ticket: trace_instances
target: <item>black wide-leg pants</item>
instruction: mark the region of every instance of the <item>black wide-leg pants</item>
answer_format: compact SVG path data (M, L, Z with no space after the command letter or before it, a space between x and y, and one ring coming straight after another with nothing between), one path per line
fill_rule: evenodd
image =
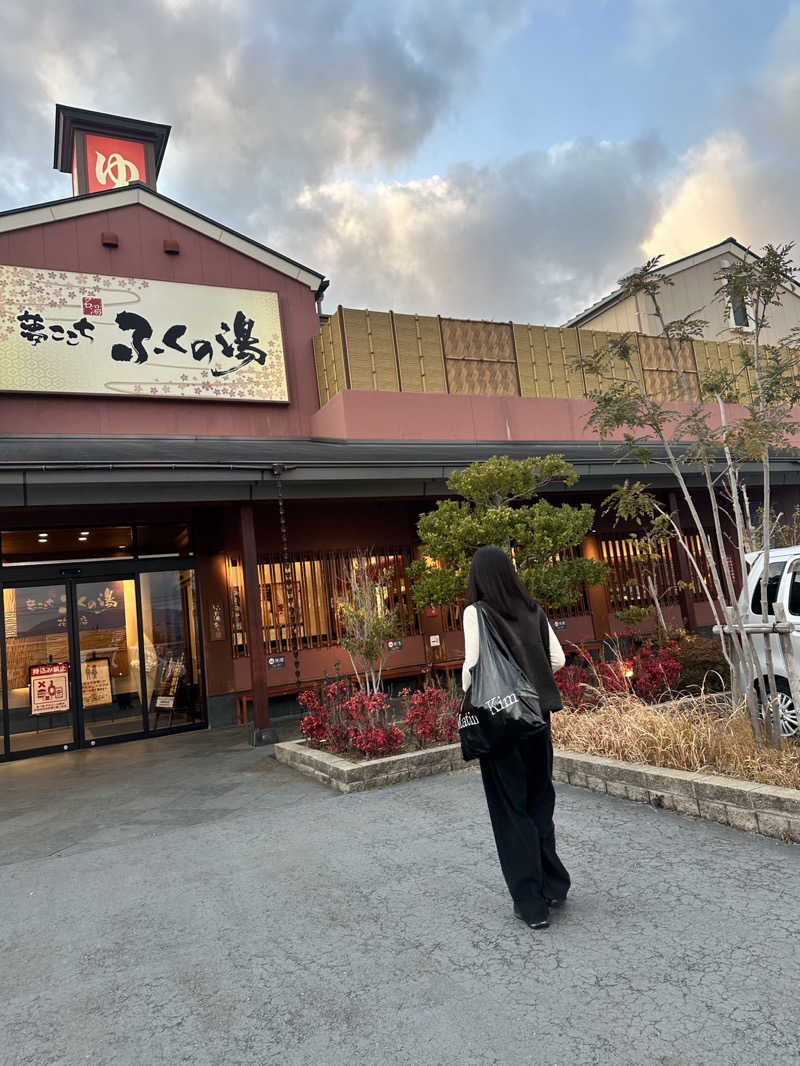
M547 917L546 899L564 899L570 887L570 876L556 853L554 821L555 792L552 781L553 749L549 727L537 736L480 759L482 777L501 868L512 897L526 921L539 921Z

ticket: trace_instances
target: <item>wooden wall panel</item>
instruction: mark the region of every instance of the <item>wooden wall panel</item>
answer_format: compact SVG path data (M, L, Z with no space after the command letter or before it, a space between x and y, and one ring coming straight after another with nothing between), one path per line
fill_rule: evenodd
M612 342L617 341L622 337L622 333L587 330L577 330L580 350L583 355L600 352L607 348ZM632 381L636 378L622 358L615 357L611 365L611 375L613 381ZM642 368L640 343L642 338L635 334L631 334L629 340L635 371L640 374ZM584 370L584 384L587 395L593 391L597 391L601 384L601 379L596 375Z
M511 324L518 363L521 394L525 396L571 398L584 396L583 382L580 370L576 368L578 353L577 335L574 329L565 330L529 325Z
M400 389L390 313L362 310L340 309L350 376L351 388L370 391L396 391Z
M598 389L603 382L580 367L580 356L599 351L621 335L594 330L562 329L516 323L497 323L340 308L321 328L314 342L314 356L321 404L344 389L396 391L555 398L581 398ZM710 372L724 370L739 374L740 398L747 403L752 397L753 382L740 341L697 340L680 346L679 364L688 378L694 396L698 398L701 378ZM649 394L656 400L682 400L680 381L663 338L632 334L631 339L636 372L642 374ZM612 369L613 380L631 380L631 371L620 359Z
M437 317L405 314L393 314L394 331L402 391L443 393L447 391L439 321Z
M509 323L476 322L443 318L440 322L449 391L454 394L490 395L519 395L519 385L512 330Z

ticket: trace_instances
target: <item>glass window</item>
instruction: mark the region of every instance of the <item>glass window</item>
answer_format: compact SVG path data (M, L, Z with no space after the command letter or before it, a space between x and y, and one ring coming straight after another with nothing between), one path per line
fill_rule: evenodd
M98 559L131 557L133 553L133 531L131 526L119 526L95 528L88 526L72 528L51 528L43 526L34 529L5 531L1 534L2 560L5 565L89 560Z
M139 732L144 728L142 710L135 582L130 579L80 582L75 584L75 609L77 614L82 695L82 710L85 738L90 741Z
M791 575L791 579L788 602L788 613L793 616L800 617L800 568L793 570Z
M178 523L137 526L137 550L139 556L183 556L191 554L192 549L189 528L186 524Z
M777 596L781 578L786 567L786 561L770 562L767 586L767 615L774 614L773 609ZM761 584L760 578L752 595L751 611L757 616L762 617Z
M149 728L154 731L202 721L201 679L198 652L197 599L193 570L141 573L140 579L144 645L143 650L147 679Z
M75 741L69 639L68 591L64 584L9 588L3 589L4 627L8 692L8 707L11 749L16 752L58 745L72 745Z

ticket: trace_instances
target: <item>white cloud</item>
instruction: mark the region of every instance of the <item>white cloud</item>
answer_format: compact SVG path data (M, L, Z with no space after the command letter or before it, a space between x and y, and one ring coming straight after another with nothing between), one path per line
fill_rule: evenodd
M653 139L629 144L586 140L559 145L545 152L530 152L493 167L456 166L446 176L413 182L363 186L351 181L306 188L285 220L285 235L304 233L314 242L333 280L329 302L409 311L557 323L574 313L588 293L601 293L613 284L622 266L638 261L640 241L654 219L658 201L657 180L664 152Z
M687 153L661 188L661 210L657 221L641 245L645 255L663 253L670 258L680 256L731 236L752 247L800 239L800 201L796 192L800 186L800 60L800 4L794 4L776 33L772 51L763 73L754 86L741 85L730 102L730 117L723 128Z

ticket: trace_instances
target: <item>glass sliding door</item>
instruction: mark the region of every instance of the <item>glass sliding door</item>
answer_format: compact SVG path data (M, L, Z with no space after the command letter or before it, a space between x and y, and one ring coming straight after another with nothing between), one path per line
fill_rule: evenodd
M70 747L77 743L77 724L70 634L71 618L69 591L65 583L11 587L3 589L3 627L4 631L10 749L12 753L57 746Z
M148 724L152 732L194 724L201 724L204 718L200 669L195 575L192 570L141 572L140 577L143 647L147 684Z
M80 666L81 711L84 739L89 744L118 736L143 732L144 724L135 582L131 579L109 579L75 582L74 592Z

